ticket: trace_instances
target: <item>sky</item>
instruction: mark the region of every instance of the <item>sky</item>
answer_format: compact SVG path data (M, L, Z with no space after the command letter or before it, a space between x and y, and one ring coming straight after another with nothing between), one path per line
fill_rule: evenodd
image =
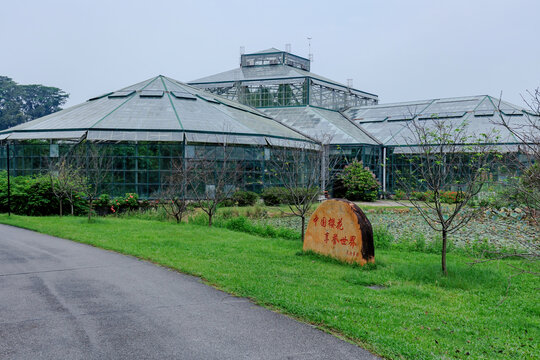
M71 95L66 106L75 105L95 96L122 88L160 74L182 81L188 81L238 67L241 45L247 53L273 47L284 49L290 43L293 53L307 57L309 36L313 55L312 72L343 83L352 78L354 88L379 95L380 103L488 94L518 105L525 106L521 96L540 86L540 28L538 21L540 0L508 0L396 1L392 0L322 1L255 1L174 1L146 0L114 1L0 0L0 75L10 77L20 84L40 84L59 87Z

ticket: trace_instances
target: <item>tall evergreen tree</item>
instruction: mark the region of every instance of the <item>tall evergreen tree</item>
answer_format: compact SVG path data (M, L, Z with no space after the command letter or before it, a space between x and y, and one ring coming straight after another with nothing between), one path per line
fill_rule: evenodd
M7 76L0 76L0 129L4 129L62 110L61 106L65 104L69 95L59 88L40 85L36 84L28 85L20 85Z

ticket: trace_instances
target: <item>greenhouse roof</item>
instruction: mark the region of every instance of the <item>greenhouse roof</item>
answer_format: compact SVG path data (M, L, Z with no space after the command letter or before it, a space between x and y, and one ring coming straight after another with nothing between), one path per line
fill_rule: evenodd
M279 64L273 64L257 66L245 66L194 80L187 82L190 84L199 86L212 87L232 86L236 82L252 82L256 84L263 81L267 84L270 80L275 83L284 83L293 79L302 79L309 78L339 89L349 91L368 98L378 99L377 95L352 88L330 79L296 67L281 63ZM245 55L242 56L246 56L261 54L280 53L289 54L289 53L273 48ZM291 56L298 57L297 55L291 54Z
M160 75L155 77L119 90L94 97L83 103L0 132L0 140L51 139L68 139L77 140L85 137L92 141L182 141L185 136L188 141L207 143L229 143L289 146L297 146L312 140L251 107L211 94L164 76Z
M325 144L342 145L364 144L375 145L380 145L377 141L360 127L337 111L328 110L309 106L304 106L300 107L265 108L263 111L267 114L277 119L281 122Z
M486 95L476 96L453 98L446 98L367 106L353 107L343 112L347 117L359 125L385 145L392 146L406 146L410 144L412 139L412 131L408 125L414 120L424 121L428 125L433 124L437 121L445 120L456 126L466 122L469 134L478 136L494 132L498 144L515 144L519 142L510 132L502 126L496 124L503 119L508 120L512 126L524 126L532 115L523 109L504 101Z

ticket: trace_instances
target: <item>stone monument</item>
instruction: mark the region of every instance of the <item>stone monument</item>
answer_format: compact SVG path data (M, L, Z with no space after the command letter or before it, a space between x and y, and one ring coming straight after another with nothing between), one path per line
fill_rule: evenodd
M374 254L373 233L371 224L361 209L351 201L340 199L331 199L323 202L311 216L307 228L303 248L304 252L309 250L323 255L327 255L345 262L351 263L355 262L363 266L368 262L375 263Z

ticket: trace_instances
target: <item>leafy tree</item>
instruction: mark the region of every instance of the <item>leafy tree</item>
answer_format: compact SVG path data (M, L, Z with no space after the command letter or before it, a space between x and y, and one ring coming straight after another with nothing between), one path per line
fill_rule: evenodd
M409 122L408 127L409 136L405 138L410 151L408 157L409 167L406 172L399 168L394 171L399 187L404 190L413 206L431 228L441 234L442 240L441 262L442 272L447 275L446 255L448 244L448 235L465 226L475 214L475 211L467 206L471 199L478 194L486 180L490 165L499 156L490 144L496 142L496 135L492 133L476 134L470 131L467 123L433 117L429 120L420 120L416 119ZM449 191L456 191L455 203L451 205L446 205L445 194ZM420 189L427 189L431 196L418 198L412 195Z
M362 162L355 161L345 167L339 177L341 179L346 190L346 197L351 200L370 201L374 201L377 199L378 191L380 186L375 176L368 167L364 167Z
M28 85L20 85L7 76L0 76L0 129L5 129L61 110L61 106L65 104L69 95L59 88L40 85L36 84Z

